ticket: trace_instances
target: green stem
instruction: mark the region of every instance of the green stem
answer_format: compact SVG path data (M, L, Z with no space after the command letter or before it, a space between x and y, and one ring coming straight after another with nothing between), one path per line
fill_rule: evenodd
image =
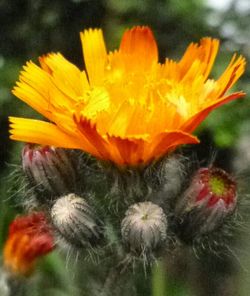
M154 265L152 271L152 296L165 296L166 294L166 278L164 266L163 262L159 260Z

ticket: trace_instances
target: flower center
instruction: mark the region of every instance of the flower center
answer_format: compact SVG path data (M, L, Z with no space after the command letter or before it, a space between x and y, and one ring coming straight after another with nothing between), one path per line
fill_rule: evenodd
M215 176L211 176L211 177L209 181L209 186L212 192L217 195L222 196L223 196L225 192L227 189L227 185L223 179L219 177Z
M223 200L226 206L229 206L235 202L236 196L236 184L229 174L227 174L224 170L217 168L204 168L200 170L200 177L206 189L205 191L210 192L211 196L209 202L208 201L208 206L212 206L218 202L219 200Z

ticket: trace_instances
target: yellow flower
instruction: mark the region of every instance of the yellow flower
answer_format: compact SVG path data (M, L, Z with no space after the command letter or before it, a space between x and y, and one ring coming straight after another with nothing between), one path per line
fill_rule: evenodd
M21 73L19 81L13 91L15 95L49 120L49 122L22 118L10 117L11 127L11 138L15 140L67 148L80 149L91 154L100 159L113 162L119 165L132 165L145 164L166 154L175 149L179 144L198 143L198 139L191 134L195 129L213 109L229 101L243 96L244 92L237 92L230 95L226 94L227 90L232 87L245 70L245 58L234 55L230 63L222 75L216 80L208 78L219 47L219 40L204 37L199 44L190 44L184 55L178 63L167 58L163 64L158 62L158 49L153 35L149 27L134 27L123 34L120 47L117 51L107 53L103 37L102 31L98 29L90 29L81 33L81 37L86 71L82 71L69 62L59 53L54 53L40 57L40 67L29 61Z

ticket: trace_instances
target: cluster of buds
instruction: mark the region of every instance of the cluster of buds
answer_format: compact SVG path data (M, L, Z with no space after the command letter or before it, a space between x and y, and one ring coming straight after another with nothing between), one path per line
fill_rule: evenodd
M119 221L115 222L114 230L121 234L124 249L133 254L151 254L168 248L169 236L175 235L180 238L183 242L192 243L195 238L208 234L219 228L223 223L234 211L237 202L236 185L233 179L224 171L215 167L201 168L193 175L189 184L182 195L180 191L185 183L183 169L183 164L179 158L173 157L164 162L164 171L161 166L162 180L158 183L161 188L157 193L157 186L153 187L152 194L149 201L143 201L143 195L140 202L137 195L133 198L132 193L126 204L121 198ZM89 193L77 190L76 178L78 173L69 154L64 150L51 147L41 147L26 145L22 155L23 168L31 184L38 188L37 195L44 196L44 191L50 192L50 205L47 210L58 242L80 249L92 248L98 245L103 245L103 239L106 235L103 217L99 217L98 211L89 200ZM145 186L146 180L141 178L139 173L137 183L139 190L141 185ZM125 175L124 187L129 186L128 181ZM108 209L106 215L113 215ZM48 202L47 196L44 203ZM168 172L174 172L168 176ZM180 198L175 198L178 194ZM120 179L122 183L122 174ZM112 183L110 187L112 192Z
M70 151L58 148L46 146L36 146L28 144L24 148L22 154L22 164L23 170L35 192L39 203L46 207L48 204L48 214L51 218L52 225L56 235L60 242L66 243L78 248L80 247L93 246L100 239L102 230L102 223L97 217L94 209L90 206L86 200L74 192L81 191L77 187L77 170Z
M158 205L151 202L142 202L131 205L126 212L121 224L121 231L123 240L130 251L135 252L153 251L161 247L166 248L168 245L166 238L174 233L185 243L192 244L194 240L210 234L221 228L234 212L237 204L237 199L236 184L232 177L222 169L211 167L198 169L192 177L187 189L176 200L174 207L173 212L166 207L162 208ZM167 196L161 203L167 203ZM168 202L173 202L171 198Z

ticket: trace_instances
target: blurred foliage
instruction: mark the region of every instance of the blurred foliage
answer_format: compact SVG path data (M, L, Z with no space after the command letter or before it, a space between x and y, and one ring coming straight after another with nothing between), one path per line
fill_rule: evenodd
M8 183L6 183L6 177L12 169L7 163L18 162L20 147L8 140L8 115L25 115L34 113L21 102L11 95L11 89L17 79L19 71L24 63L31 59L36 60L38 56L53 51L59 51L79 67L83 67L82 55L79 37L79 32L85 28L94 27L99 27L103 28L109 49L117 47L122 34L125 29L134 25L149 25L153 30L158 42L161 61L166 56L178 58L191 41L197 41L204 36L213 36L222 39L222 51L219 56L214 74L220 73L234 51L239 51L249 59L250 53L250 8L244 9L238 4L245 1L233 1L230 7L226 10L216 11L206 6L205 0L105 0L10 0L0 0L0 25L1 29L0 40L0 108L1 112L0 125L0 149L1 189L0 243L2 243L6 234L7 225L17 210L16 203L8 194ZM221 147L229 147L233 145L240 133L249 131L250 122L250 101L243 99L225 106L213 112L203 124L200 130L207 129L212 133L215 143ZM43 277L39 274L35 280L29 285L27 295L80 295L74 286L74 279L69 279L67 270L64 263L58 253L48 257L42 267ZM152 285L152 292L155 296L162 295L162 291L166 289L170 291L169 295L184 295L182 290L168 283L169 288L164 285L161 272L156 267ZM236 88L249 92L250 88L249 79L250 73L248 69L246 74ZM141 287L142 295L146 292Z
M234 52L241 54L249 61L250 55L250 33L249 29L250 25L250 8L249 1L241 0L231 1L226 10L212 11L211 10L207 18L208 24L215 30L222 41L222 46L221 53L217 61L217 67L215 72L218 73L225 67L224 65L228 63ZM237 141L240 135L249 132L250 122L249 110L250 104L248 98L247 99L250 89L249 79L250 77L250 71L248 65L247 65L245 74L243 76L237 84L237 90L243 90L246 94L246 98L228 104L213 112L206 120L202 126L207 128L213 132L214 140L217 145L222 148L232 147Z

